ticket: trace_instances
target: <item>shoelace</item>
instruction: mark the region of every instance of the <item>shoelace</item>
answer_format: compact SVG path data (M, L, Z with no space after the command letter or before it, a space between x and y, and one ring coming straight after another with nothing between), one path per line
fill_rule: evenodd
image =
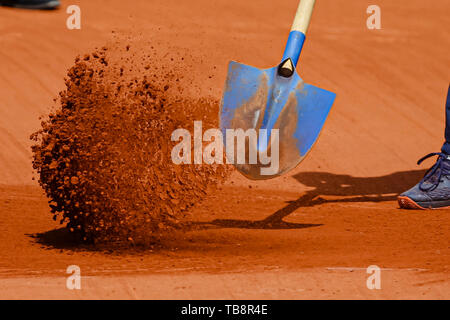
M448 155L447 155L443 153L440 152L436 153L431 153L418 160L417 164L419 165L425 160L429 158L434 156L438 156L438 158L436 162L426 173L422 179L419 183L419 188L423 191L431 191L435 189L439 184L444 170L443 164ZM423 187L423 184L435 175L438 170L438 173L437 180L431 183L430 187Z

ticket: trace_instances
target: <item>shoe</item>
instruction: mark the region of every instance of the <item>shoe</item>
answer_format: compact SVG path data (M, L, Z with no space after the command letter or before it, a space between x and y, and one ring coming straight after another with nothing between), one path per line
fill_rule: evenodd
M54 9L59 8L60 4L59 0L0 0L0 6L6 6L19 8L30 9Z
M411 189L398 196L398 201L400 208L407 209L427 209L450 208L450 155L442 153L431 153L418 161L419 164L426 159L433 156L438 156L436 163L429 169L421 181Z

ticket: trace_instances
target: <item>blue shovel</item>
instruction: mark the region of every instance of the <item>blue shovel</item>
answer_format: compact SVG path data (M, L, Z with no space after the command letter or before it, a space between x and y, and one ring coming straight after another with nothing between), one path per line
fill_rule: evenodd
M220 108L220 126L225 146L227 163L231 163L244 175L250 179L269 179L284 174L297 166L304 158L315 143L327 117L336 96L331 92L306 83L300 78L295 69L301 52L314 6L316 0L301 0L291 30L281 63L275 67L267 69L261 69L231 61L229 65L225 88Z

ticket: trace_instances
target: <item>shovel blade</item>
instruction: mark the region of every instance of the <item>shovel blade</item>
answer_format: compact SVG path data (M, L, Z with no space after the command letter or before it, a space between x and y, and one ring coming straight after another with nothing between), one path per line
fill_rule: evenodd
M278 74L278 67L267 69L261 69L231 61L229 66L225 89L220 109L220 124L228 160L244 175L252 180L269 179L284 174L297 166L304 158L314 144L324 124L336 96L334 93L328 91L303 82L296 71L288 78L283 77ZM249 133L248 129L254 129L257 135L255 142L250 134L246 135L244 144L239 144L239 138L229 137L240 129L245 133ZM239 161L238 153L245 153L245 162ZM258 160L251 162L251 155L256 152Z

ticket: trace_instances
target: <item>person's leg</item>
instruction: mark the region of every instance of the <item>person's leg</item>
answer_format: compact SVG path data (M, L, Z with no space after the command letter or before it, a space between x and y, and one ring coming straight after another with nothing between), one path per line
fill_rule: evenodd
M59 8L60 4L59 0L0 0L0 6L6 6L18 8L31 9L54 9Z
M418 165L427 158L433 156L438 156L436 163L429 169L422 180L416 185L414 187L403 193L398 198L398 202L401 208L408 209L445 208L444 207L450 208L450 85L449 87L445 107L446 117L445 140L440 153L432 153L419 160Z
M446 106L446 118L445 137L445 142L441 150L444 153L450 155L450 84L449 86L447 95Z

